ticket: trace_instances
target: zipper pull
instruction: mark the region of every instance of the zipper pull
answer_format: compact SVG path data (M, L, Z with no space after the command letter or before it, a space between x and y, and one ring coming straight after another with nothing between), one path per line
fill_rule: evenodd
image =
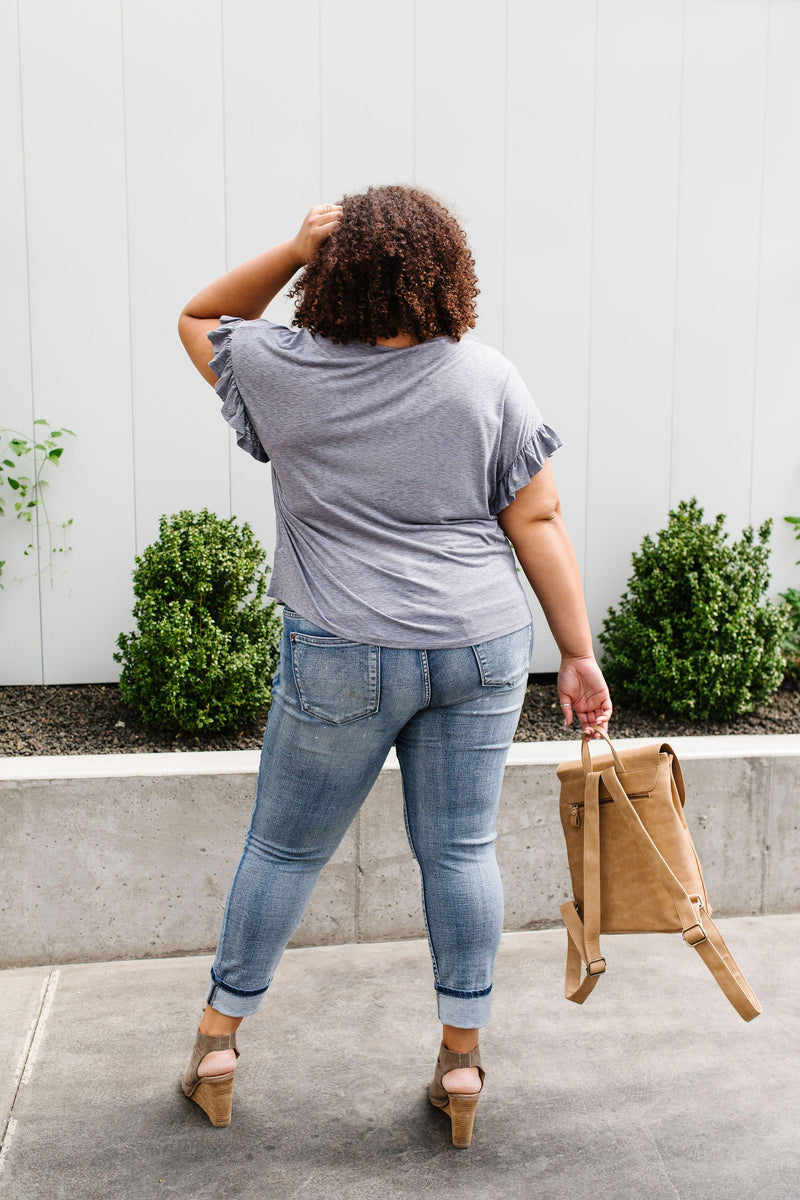
M581 805L576 803L571 806L571 826L577 828L581 826L581 818L580 811Z

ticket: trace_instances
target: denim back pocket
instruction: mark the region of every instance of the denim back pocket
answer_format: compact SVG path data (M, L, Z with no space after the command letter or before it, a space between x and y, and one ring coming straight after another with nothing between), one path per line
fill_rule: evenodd
M330 723L339 725L378 712L380 691L380 665L379 646L355 643L332 635L320 636L293 631L290 635L292 667L301 710Z
M473 646L483 685L494 687L515 687L529 672L533 637L533 625L531 623L520 630Z

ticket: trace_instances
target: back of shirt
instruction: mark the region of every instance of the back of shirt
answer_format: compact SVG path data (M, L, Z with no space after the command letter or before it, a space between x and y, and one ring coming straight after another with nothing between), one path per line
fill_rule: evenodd
M513 554L495 517L561 443L543 421L515 368L501 355L468 334L459 341L443 337L402 349L354 343L339 346L306 330L293 331L262 319L248 322L226 317L209 337L216 353L212 363L225 417L237 431L239 445L262 461L271 460L278 537L269 594L323 628L355 641L398 647L436 648L475 644L523 627L529 620L528 606L517 576Z

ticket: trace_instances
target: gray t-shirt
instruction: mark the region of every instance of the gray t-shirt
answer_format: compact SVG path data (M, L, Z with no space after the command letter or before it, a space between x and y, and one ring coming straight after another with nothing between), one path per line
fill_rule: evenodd
M508 360L470 334L458 341L444 337L401 349L357 343L338 345L304 329L295 331L264 319L249 321L223 316L220 327L208 335L216 354L211 362L224 417L237 433L238 445L262 462L271 461L277 537L269 595L331 633L359 642L404 648L445 648L476 644L521 629L531 619L511 549L495 517L562 443L544 423L518 372Z

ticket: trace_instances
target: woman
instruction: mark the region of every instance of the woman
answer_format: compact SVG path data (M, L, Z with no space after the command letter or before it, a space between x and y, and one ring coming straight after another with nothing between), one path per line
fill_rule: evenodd
M318 877L372 786L393 744L401 766L408 838L421 870L424 911L443 1035L429 1099L450 1116L454 1145L468 1145L483 1077L477 1033L489 1020L492 971L502 929L502 894L492 842L504 765L525 694L533 631L509 541L541 603L562 655L557 689L567 725L577 716L587 734L612 714L608 690L594 657L578 570L547 458L561 443L539 414L521 378L507 359L466 332L475 325L476 279L466 237L453 216L429 194L409 187L384 187L311 209L296 236L226 274L189 302L180 317L179 334L196 367L216 390L241 448L271 465L278 537L270 593L284 605L284 631L250 829L227 901L207 1001L182 1089L219 1125L229 1124L238 1024L259 1006ZM258 318L301 266L294 288L296 332Z

